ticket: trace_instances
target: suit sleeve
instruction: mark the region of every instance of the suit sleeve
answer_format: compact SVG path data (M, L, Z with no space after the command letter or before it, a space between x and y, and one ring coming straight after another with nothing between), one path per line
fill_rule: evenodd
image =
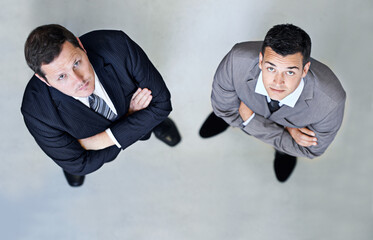
M68 133L52 127L24 111L22 111L25 123L28 129L42 150L62 168L67 172L77 175L85 175L94 171L101 167L106 162L114 160L121 150L114 146L98 151L88 151L82 148L77 139L68 134Z
M318 145L316 146L304 147L297 144L286 129L282 126L257 114L254 117L243 129L245 132L271 145L278 150L294 156L311 158L317 157L324 153L325 151L334 139L341 125L344 112L344 101L342 101L322 120L307 127L315 133L318 140Z
M147 134L167 117L172 110L170 98L170 94L160 74L150 61L142 49L133 41L122 32L123 39L122 37L121 47L125 47L126 56L124 56L124 67L130 72L132 79L138 87L151 89L153 98L149 106L145 109L136 112L129 116L123 116L112 124L110 128L114 136L121 145L123 150Z
M212 88L211 101L214 112L216 115L224 120L229 124L234 127L241 127L243 123L238 111L240 104L240 100L238 97L233 84L232 71L232 50L224 57L222 61L219 65L217 70L215 74Z

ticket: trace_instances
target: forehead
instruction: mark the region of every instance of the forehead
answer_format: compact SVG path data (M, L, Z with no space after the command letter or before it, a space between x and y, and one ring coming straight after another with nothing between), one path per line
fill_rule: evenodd
M51 63L47 64L42 64L41 68L46 75L48 75L59 74L60 72L67 71L72 65L76 59L77 58L81 56L82 52L81 48L74 47L71 43L66 41L62 46L61 52L60 53Z
M285 66L283 67L294 66L301 67L302 65L303 58L302 53L298 52L294 54L283 56L277 53L269 47L266 47L264 53L263 59L264 63L268 63L269 62L276 65L277 66Z

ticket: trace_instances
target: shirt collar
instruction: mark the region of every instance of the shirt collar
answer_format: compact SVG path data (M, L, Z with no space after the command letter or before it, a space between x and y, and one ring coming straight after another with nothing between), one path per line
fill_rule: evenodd
M285 104L286 105L293 108L298 100L303 90L304 86L304 79L302 78L297 88L290 94L280 101L279 100L280 106L281 106ZM262 70L259 75L255 89L255 92L259 94L263 95L267 97L267 102L270 102L271 100L264 86L263 80L262 77Z

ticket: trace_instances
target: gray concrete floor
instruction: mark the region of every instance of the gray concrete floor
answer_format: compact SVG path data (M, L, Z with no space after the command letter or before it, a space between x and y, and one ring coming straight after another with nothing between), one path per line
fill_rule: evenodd
M0 169L0 239L62 239L137 239L183 240L212 239L216 240L239 239L360 239L364 240L373 239L373 164L372 157L373 83L372 79L373 59L373 4L371 0L349 1L234 0L228 1L167 0L139 1L84 1L2 0L0 11L0 24L2 32L0 36L0 102L1 112L0 125L1 139L0 150L2 165ZM68 187L61 171L38 147L25 127L19 110L24 88L32 73L26 66L23 55L23 44L28 34L35 26L48 23L60 23L79 35L94 29L121 29L131 36L144 49L163 76L172 94L174 111L170 115L176 121L183 138L181 144L171 149L153 137L149 141L137 143L122 152L118 158L87 177L83 187L75 189ZM206 140L198 136L199 127L211 110L209 97L213 75L219 62L236 42L263 39L266 32L273 25L288 22L298 25L309 33L313 41L312 56L330 66L340 79L348 95L344 123L336 139L323 156L314 160L301 159L292 177L283 185L276 181L272 168L273 151L270 147L236 129L230 129L220 136Z

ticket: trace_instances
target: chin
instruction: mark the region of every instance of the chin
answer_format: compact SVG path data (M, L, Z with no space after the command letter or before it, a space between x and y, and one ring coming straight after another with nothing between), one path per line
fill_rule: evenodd
M78 97L87 97L91 95L93 93L94 89L89 91L88 90L80 93Z
M269 96L271 99L279 101L286 97L287 95L286 91L280 93L278 92L271 91L271 95L270 93Z
M280 101L285 97L275 94L277 95L270 95L270 98L273 100Z
M94 91L94 89L91 89L91 92L90 90L87 96L90 96Z

